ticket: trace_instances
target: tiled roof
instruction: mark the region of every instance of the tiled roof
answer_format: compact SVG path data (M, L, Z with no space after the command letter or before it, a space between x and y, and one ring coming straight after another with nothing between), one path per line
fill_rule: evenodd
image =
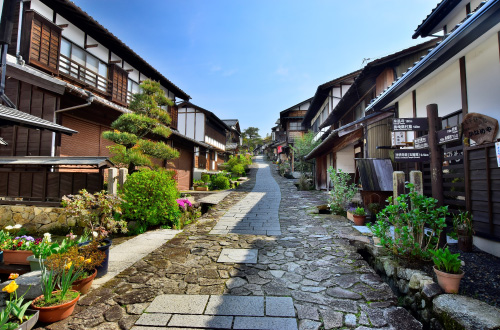
M39 129L46 129L54 132L58 132L71 135L79 132L71 129L26 113L0 104L0 125L17 125L30 128Z
M452 31L444 36L442 40L436 44L436 47L429 49L428 54L421 57L420 61L415 62L412 67L411 67L399 77L388 87L371 101L364 111L372 110L380 102L398 87L417 73L417 70L420 70L432 60L437 63L436 59L439 58L439 54L443 48L452 42L460 39L462 33L468 29L474 21L487 12L491 8L499 4L500 0L490 0L489 2L485 1L481 2L479 6L471 13L467 15L465 19L454 27ZM494 17L495 12L490 16ZM479 36L475 36L474 41L477 37Z
M412 37L415 39L419 36L423 37L427 37L428 35L435 26L437 24L455 7L462 1L460 0L441 0L426 18L422 22L416 29Z
M234 126L238 123L238 119L225 119L223 120L222 120L227 126L232 127L230 126Z

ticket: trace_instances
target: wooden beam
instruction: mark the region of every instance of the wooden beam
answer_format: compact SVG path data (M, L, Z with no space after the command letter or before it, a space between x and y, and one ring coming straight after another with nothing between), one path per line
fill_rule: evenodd
M87 44L83 47L85 47L85 49L98 47L98 44Z
M124 71L129 72L133 72L133 69L127 69Z
M63 29L68 27L70 25L68 24L61 24L57 25L57 26Z
M466 68L466 64L465 57L461 57L459 60L460 80L461 88L462 118L468 113L468 100L467 89ZM469 160L469 151L465 148L463 148L463 160L464 170L465 188L466 210L472 213L472 205L470 193L471 192L470 187L471 183L470 183Z
M118 64L122 62L121 60L111 60L110 59L109 64Z

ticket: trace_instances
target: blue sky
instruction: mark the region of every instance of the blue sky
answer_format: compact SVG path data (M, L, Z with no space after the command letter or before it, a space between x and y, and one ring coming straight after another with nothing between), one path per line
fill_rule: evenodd
M269 132L278 117L279 112L313 96L318 85L361 68L364 59L375 59L424 41L411 39L414 30L437 4L438 0L221 0L150 0L146 1L118 0L74 0L75 3L119 38L165 76L192 97L191 103L212 111L222 119L239 119L242 129L251 126L259 127L261 136Z

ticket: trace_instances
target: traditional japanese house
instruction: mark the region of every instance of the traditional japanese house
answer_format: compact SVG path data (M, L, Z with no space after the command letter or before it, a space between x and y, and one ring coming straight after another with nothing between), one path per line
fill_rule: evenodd
M427 117L437 111L436 129L455 130L456 134L446 134L451 139L437 140L438 146L429 146L435 149L436 160L425 163L410 163L410 167L422 169L424 173L424 193L436 197L440 204L448 205L453 212L465 209L472 213L475 233L473 244L500 257L500 201L498 192L500 169L496 159L499 153L494 144L500 137L498 130L500 95L498 87L500 83L500 0L480 1L467 1L442 0L416 29L413 38L424 37L439 34L443 36L441 42L406 71L398 75L398 79L366 108L366 112L379 111L395 107L399 118ZM424 132L407 132L407 140L411 146L420 142L415 139L428 133ZM430 176L431 166L436 175Z
M213 171L218 171L218 164L225 162L226 142L226 133L231 130L227 125L212 112L202 108L187 101L178 104L178 129L180 133L194 140L202 142L209 146L196 148L195 153L195 179L199 179L202 172Z
M242 136L240 127L238 119L226 119L222 120L229 128L226 134L226 152L229 154L238 154L239 148L242 144Z
M102 132L109 129L111 123L121 114L129 111L127 107L133 93L139 92L139 84L146 79L159 81L165 93L172 101L190 99L188 95L149 64L119 39L72 2L68 0L34 0L18 2L15 7L14 24L8 51L5 94L19 110L78 131L72 136L37 131L27 128L1 128L0 135L9 143L7 147L0 148L0 156L69 156L110 157L108 149L110 142L102 138ZM168 142L180 151L181 158L169 166L178 169L179 187L184 190L191 186L194 157L194 147L201 145L198 141L187 138L177 132ZM167 108L172 118L172 130L176 130L177 122L176 106ZM81 186L72 185L72 192L76 192Z
M391 135L389 129L389 118L394 116L395 108L390 108L377 112L365 113L364 109L375 96L389 86L395 80L397 75L407 70L407 68L427 52L436 43L435 39L422 44L411 47L368 63L361 71L346 76L347 81L352 82L350 86L332 106L327 117L318 127L319 131L327 129L326 133L320 133L322 142L306 156L306 159L315 159L316 186L321 189L328 188L329 177L326 170L331 166L336 170L341 170L352 175L353 182L360 183L360 176L357 170L355 158L375 158L382 159L390 157L389 150L380 147L391 148ZM384 202L383 194L376 194L364 202ZM334 80L338 85L344 77ZM356 77L352 83L353 76Z

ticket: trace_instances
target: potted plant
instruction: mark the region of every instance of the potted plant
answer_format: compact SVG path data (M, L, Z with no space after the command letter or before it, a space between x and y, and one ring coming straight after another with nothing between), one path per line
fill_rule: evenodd
M464 274L464 273L461 269L461 262L458 258L460 254L452 254L449 250L447 246L445 249L430 250L434 264L434 271L437 277L438 283L443 290L447 293L458 293L460 281Z
M472 251L473 245L473 236L474 232L473 228L472 215L468 212L463 212L461 211L453 217L453 222L454 232L449 235L458 240L458 247L461 251L468 252Z
M80 296L79 291L70 290L71 284L81 275L82 270L76 269L72 262L70 261L61 266L63 268L50 269L40 262L42 277L41 275L42 295L34 299L31 305L32 308L39 311L39 321L46 323L52 323L66 318L71 315ZM60 288L57 291L56 287Z
M63 268L65 264L71 263L74 267L75 271L79 273L79 277L72 283L72 290L78 291L82 294L86 294L90 289L93 281L98 273L96 267L101 266L106 254L98 249L98 244L95 240L88 244L81 246L72 246L65 252L51 255L47 258L46 265L48 269L59 270Z
M368 206L368 210L370 211L371 221L371 222L375 222L377 214L382 210L382 207L380 203L373 202L375 203L370 203Z
M19 287L15 281L19 274L11 273L9 277L12 281L1 290L5 292L9 293L9 300L7 301L5 306L0 313L0 329L4 330L29 330L34 327L34 326L38 320L39 312L37 311L28 309L31 303L31 301L24 303L24 295L26 295L27 291L20 297L17 296L17 288Z
M79 224L92 234L92 239L98 242L99 246L98 249L104 252L106 256L103 262L97 269L97 278L102 277L108 272L109 250L111 245L111 241L108 237L109 234L118 232L127 233L127 225L126 221L120 219L121 212L120 205L122 201L118 196L108 194L104 191L92 194L83 189L76 195L63 196L62 203L66 215L76 217Z
M14 237L10 236L3 241L0 246L3 252L4 264L8 265L11 264L30 265L26 258L33 254L30 247L34 244L35 240L32 236L23 235ZM4 229L17 229L21 228L21 225L13 226L8 226Z
M366 213L364 208L362 207L357 207L354 211L353 216L353 220L355 225L358 226L364 226L366 218Z
M194 180L193 183L194 187L196 191L208 191L208 184L202 180Z

